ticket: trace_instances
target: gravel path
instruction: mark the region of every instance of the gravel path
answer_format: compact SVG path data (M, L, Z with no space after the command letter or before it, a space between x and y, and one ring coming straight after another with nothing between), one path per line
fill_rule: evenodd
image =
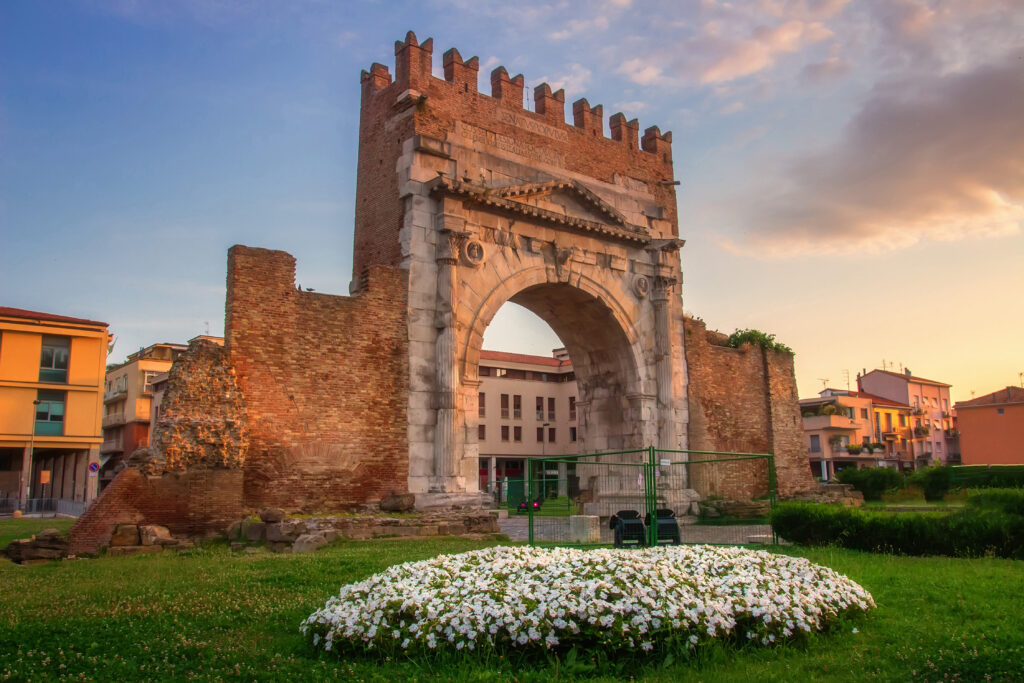
M766 525L713 526L695 525L680 525L681 539L685 543L736 544L760 543L771 542L771 527ZM537 517L534 521L535 539L539 541L569 541L569 520L564 517ZM528 541L528 518L524 516L513 516L499 520L500 531L516 541ZM613 540L611 531L606 524L601 527L601 542L611 544Z

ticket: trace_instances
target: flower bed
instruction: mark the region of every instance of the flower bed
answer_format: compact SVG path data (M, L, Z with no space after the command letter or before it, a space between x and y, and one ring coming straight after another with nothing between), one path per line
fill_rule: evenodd
M672 546L640 550L581 550L561 548L498 547L393 566L358 583L350 584L302 623L301 630L317 646L329 651L378 650L383 654L449 649L563 649L578 644L605 650L649 650L662 645L694 647L704 639L730 638L767 644L805 632L820 630L841 616L874 607L871 595L847 577L803 559L738 548L703 546Z

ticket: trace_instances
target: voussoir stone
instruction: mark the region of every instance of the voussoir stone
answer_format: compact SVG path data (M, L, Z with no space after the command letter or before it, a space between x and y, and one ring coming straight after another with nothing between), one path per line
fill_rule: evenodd
M320 533L315 534L305 534L298 537L292 547L292 553L304 553L314 551L328 544L326 536Z
M286 515L285 511L279 508L268 508L260 511L259 516L261 520L266 523L277 523L282 521L285 519Z

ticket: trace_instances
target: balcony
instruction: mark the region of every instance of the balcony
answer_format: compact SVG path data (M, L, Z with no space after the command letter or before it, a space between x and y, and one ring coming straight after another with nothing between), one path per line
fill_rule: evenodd
M121 440L116 440L103 441L100 446L100 454L106 454L120 452L122 448Z
M913 432L915 437L927 437L930 433L930 428L927 426L915 426Z
M840 430L853 431L857 429L857 424L855 420L846 416L832 415L817 415L803 418L803 426L805 430Z
M111 391L104 393L104 403L110 403L119 400L125 399L127 396L127 389L116 389Z
M911 411L911 415L919 416L924 414L924 410L922 408L918 407L914 407Z
M960 433L958 429L944 429L945 438L950 439L955 439L959 437Z
M102 427L105 428L123 425L126 421L125 415L122 411L118 413L115 413L104 415L102 419Z

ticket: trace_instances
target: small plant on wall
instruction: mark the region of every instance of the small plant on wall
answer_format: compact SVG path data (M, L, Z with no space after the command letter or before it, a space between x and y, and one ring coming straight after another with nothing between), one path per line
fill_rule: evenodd
M726 341L726 345L733 348L739 348L742 344L747 343L753 344L761 347L764 349L784 352L793 355L793 349L775 340L775 335L767 333L754 329L748 329L740 330L738 329L730 335Z

